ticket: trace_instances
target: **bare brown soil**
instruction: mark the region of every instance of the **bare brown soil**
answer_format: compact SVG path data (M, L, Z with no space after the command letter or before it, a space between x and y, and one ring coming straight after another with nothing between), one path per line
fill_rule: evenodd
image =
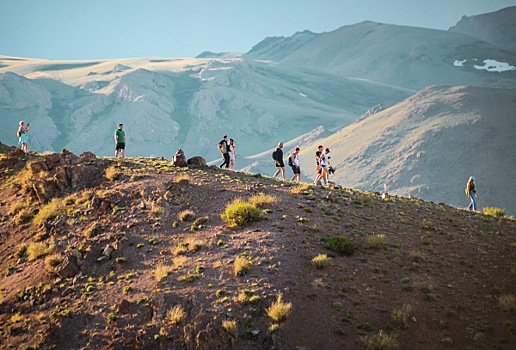
M50 235L42 242L56 245L57 254L78 256L79 271L73 276L61 279L45 270L45 256L33 261L15 256L21 244L35 242L37 233L49 230L28 222L17 226L9 212L13 206L29 199L18 184L21 172L27 161L20 161L13 169L1 169L0 192L0 344L1 348L83 349L366 349L361 338L377 335L381 330L397 339L400 349L514 349L516 342L516 311L502 311L498 298L509 294L516 295L516 224L513 220L488 216L420 200L344 189L322 189L311 187L293 195L294 183L211 168L181 169L169 167L166 161L139 158L122 160L96 159L87 166L102 169L113 164L123 175L114 181L105 181L95 188L89 203L69 204L66 220L62 220L64 211L50 221ZM243 227L232 228L220 218L227 204L236 198L248 198L257 193L271 194L278 198L278 204L264 208L264 217ZM292 303L292 313L277 328L265 311L281 292L284 301ZM323 237L342 235L357 244L354 255L345 256L324 248ZM176 246L193 238L204 243L199 251L186 253L181 267L174 264ZM402 329L391 320L391 312L407 303L412 309L407 328ZM177 304L184 306L187 316L176 325L170 323L165 312ZM234 276L233 263L240 255L254 264L245 276ZM235 299L245 288L260 298L257 304L240 304ZM321 254L333 254L330 265L319 271L310 261ZM368 248L367 239L374 234L385 234L385 245L379 249ZM222 320L235 320L239 331L236 337L222 328ZM162 184L176 182L180 177L189 179L176 191L164 190ZM155 276L159 264L171 267L171 273L159 282ZM193 221L179 222L176 215L187 209L194 212ZM105 211L93 207L94 200L110 199L110 204ZM162 204L164 209L153 217L153 209L142 207L142 203ZM109 258L98 262L108 244L115 249ZM99 229L89 240L85 236L85 231L96 223ZM192 229L194 219L206 217L208 221ZM77 200L82 193L71 193L69 198Z

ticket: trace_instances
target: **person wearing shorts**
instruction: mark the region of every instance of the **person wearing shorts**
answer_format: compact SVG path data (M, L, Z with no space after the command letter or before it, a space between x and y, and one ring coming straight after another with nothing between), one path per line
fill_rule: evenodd
M26 154L28 151L28 137L27 132L28 132L30 128L30 124L27 124L27 127L24 127L25 125L24 121L20 121L19 124L20 126L18 130L19 142L21 146L22 152L23 150Z
M119 152L121 151L123 159L125 156L125 144L126 142L125 137L125 133L123 130L123 124L119 124L119 127L115 132L114 136L116 144L115 151L115 158L118 157Z
M291 157L292 161L292 165L291 167L293 171L294 175L291 180L291 181L295 181L296 176L298 180L296 181L300 182L301 181L301 177L299 160L299 156L300 148L296 147L295 152Z
M319 159L321 155L323 152L323 146L321 145L318 146L318 152L317 150L315 155L316 161L316 173L317 171L316 179L320 173L321 175L321 168L319 163ZM313 182L315 183L313 184L317 184L317 180Z
M283 142L279 142L278 147L276 150L276 158L275 158L277 170L273 177L276 178L277 175L281 172L284 180L286 179L285 174L285 168L283 160L283 152L282 150L283 146Z
M329 158L328 154L330 153L330 149L326 148L324 153L322 153L319 159L319 163L321 168L321 172L317 177L315 181L316 184L321 179L324 181L325 185L328 185L328 174L329 162Z

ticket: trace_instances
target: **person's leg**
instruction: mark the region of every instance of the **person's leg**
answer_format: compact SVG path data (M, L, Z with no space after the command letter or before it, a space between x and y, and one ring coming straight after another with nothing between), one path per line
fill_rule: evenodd
M474 193L471 197L472 198L473 210L474 211L478 210L477 209L476 201Z
M470 203L467 209L469 210L473 210L474 204L474 195L471 195L470 198Z
M328 174L327 167L324 167L323 170L323 178L325 185L328 185Z
M273 178L277 178L276 177L280 172L281 170L278 166L277 170L273 176Z
M224 153L225 162L226 166L224 167L227 169L229 169L230 158L228 153L226 153L225 155Z
M126 157L125 156L125 149L124 147L121 151L122 155L122 158Z
M286 180L286 176L285 167L281 167L282 176L283 180Z
M120 150L116 149L115 154L115 158L118 157L119 151Z

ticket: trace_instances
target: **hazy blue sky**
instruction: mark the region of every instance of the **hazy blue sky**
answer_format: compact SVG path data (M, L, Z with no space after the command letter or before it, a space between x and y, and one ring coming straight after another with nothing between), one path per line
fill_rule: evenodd
M0 0L0 55L54 59L86 59L152 57L194 57L203 51L247 51L267 36L288 36L306 29L316 32L332 31L344 25L349 25L368 20L385 23L440 29L446 30L460 20L463 15L473 15L496 11L503 8L515 5L515 0L285 0L149 0Z

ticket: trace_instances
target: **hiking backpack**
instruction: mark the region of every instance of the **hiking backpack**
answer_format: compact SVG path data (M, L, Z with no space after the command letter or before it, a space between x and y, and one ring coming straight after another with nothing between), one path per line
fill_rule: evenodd
M277 161L277 148L272 154L272 156L273 160Z
M288 159L288 164L291 168L293 166L292 157L291 155Z

